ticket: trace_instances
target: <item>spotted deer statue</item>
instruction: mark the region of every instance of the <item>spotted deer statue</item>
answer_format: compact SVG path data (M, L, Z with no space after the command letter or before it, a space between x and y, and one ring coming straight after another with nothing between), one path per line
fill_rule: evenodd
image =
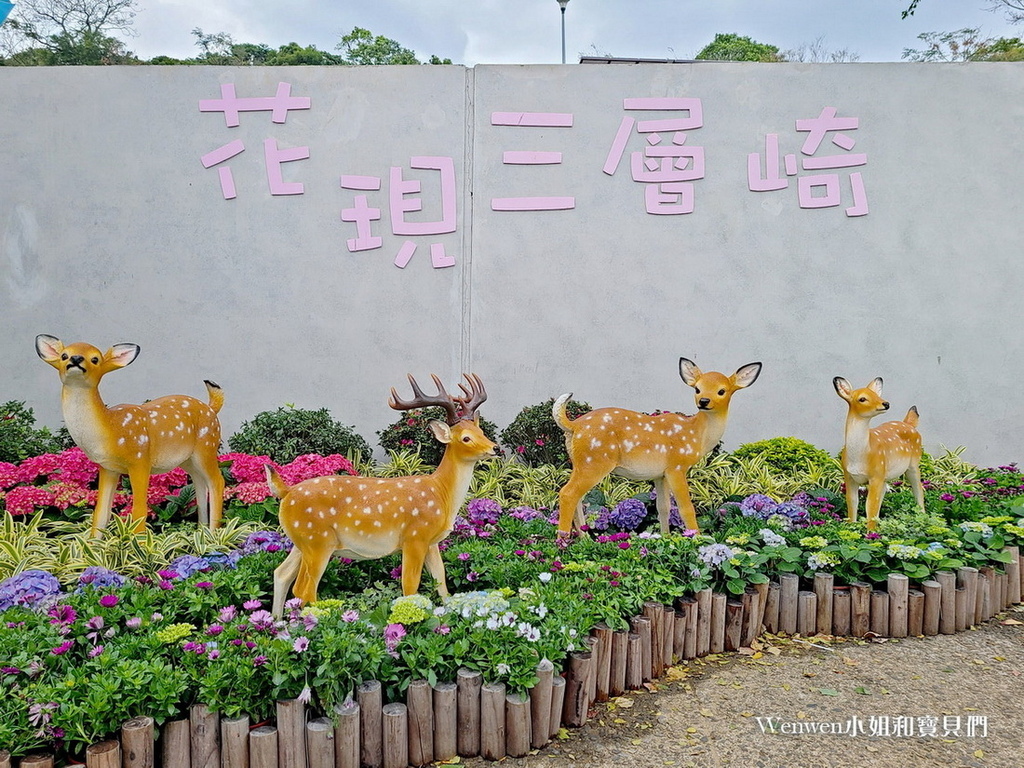
M920 473L920 463L922 455L922 439L917 427L919 416L916 406L911 407L902 421L890 421L871 429L869 423L872 418L889 410L891 404L881 397L883 379L875 378L865 388L856 389L843 377L834 377L833 384L836 392L849 406L845 427L845 442L841 457L846 489L848 520L852 522L857 520L860 488L867 486L866 512L868 529L874 531L877 527L880 507L886 490L886 482L905 475L919 507L924 510L924 499Z
M91 535L98 538L108 523L113 497L122 474L128 474L133 494L131 516L137 533L144 530L148 512L147 498L150 476L181 467L190 474L195 487L199 521L214 527L219 526L222 512L224 480L219 467L218 452L221 434L218 413L224 402L223 392L217 384L206 380L210 404L186 395L164 396L140 405L124 404L106 407L97 388L104 375L133 363L140 351L139 345L128 343L117 344L104 352L89 344L80 342L64 345L57 337L41 334L36 337L36 353L58 371L62 385L61 399L63 419L73 440L91 460L100 466L97 501L92 518Z
M761 371L761 362L744 365L731 376L716 372L703 373L690 359L680 358L679 371L684 383L695 389L696 415L668 413L649 415L619 408L604 408L591 411L571 421L567 416L565 406L572 394L564 394L553 403L553 416L564 432L572 469L570 478L559 494L559 536L569 536L574 519L578 528L583 524L582 497L611 473L631 479L654 481L657 492L656 502L661 532L667 534L669 526L670 504L669 491L674 496L687 529L698 530L698 525L687 483L687 472L721 441L725 430L731 398L734 393L753 384Z
M448 595L439 544L453 529L455 517L467 494L476 462L494 454L497 446L481 430L477 409L487 398L479 376L465 374L466 384L459 384L463 397L451 397L437 376L432 377L438 392L431 396L424 395L410 374L414 399L402 401L393 387L388 405L397 411L438 405L446 410L447 422L432 421L429 425L436 439L446 445L444 455L434 474L388 478L336 476L309 479L289 487L270 465L266 469L270 488L281 500L279 515L282 528L295 547L274 573L273 614L281 616L289 587L294 584L294 596L309 604L317 600L317 587L332 554L355 560L380 558L400 550L402 554L402 587L404 596L418 593L424 563L437 583L438 593Z

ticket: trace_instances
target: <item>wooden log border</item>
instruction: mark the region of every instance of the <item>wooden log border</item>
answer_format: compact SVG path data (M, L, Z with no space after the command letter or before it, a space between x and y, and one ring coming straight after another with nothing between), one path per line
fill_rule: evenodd
M921 637L962 632L1015 604L1024 603L1024 565L1017 547L1006 547L1011 559L1004 569L964 567L915 584L899 573L890 575L885 585L834 585L831 575L817 574L810 590L800 591L798 577L785 573L775 582L750 587L739 597L713 593L708 589L678 599L674 605L644 604L642 614L629 619L630 630L597 625L578 650L568 655L562 672L546 659L537 666L537 685L524 694L506 693L504 685L489 683L481 672L460 669L454 682L411 681L405 702L382 702L380 682L366 681L355 690L356 700L337 708L333 718L313 718L300 700L277 701L277 725L249 726L248 717L224 719L201 703L191 707L188 717L154 727L153 719L142 715L125 722L119 736L88 746L85 763L96 768L179 768L360 768L400 768L477 754L493 762L543 748L565 727L584 727L594 704L626 693L662 676L672 663L751 646L763 632L805 635ZM0 768L54 768L54 755L34 753L17 760L0 746Z

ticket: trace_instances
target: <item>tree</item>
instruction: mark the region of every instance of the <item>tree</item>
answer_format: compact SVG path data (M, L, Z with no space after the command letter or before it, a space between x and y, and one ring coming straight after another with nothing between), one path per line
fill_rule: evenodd
M792 62L825 63L857 62L860 58L859 54L854 53L845 48L834 51L828 50L824 44L824 37L819 37L811 43L803 43L795 48L787 50L781 54L782 60Z
M5 26L10 28L12 35L7 41L6 64L83 65L138 63L136 58L114 34L131 34L138 0L19 0Z
M759 43L746 36L729 33L718 33L712 42L705 46L696 56L696 60L741 61L764 62L776 62L782 60L778 47L774 45Z
M1001 10L1005 13L1006 18L1009 23L1014 24L1021 23L1024 19L1024 0L990 0L988 11L997 12ZM906 19L910 16L913 16L921 0L912 0L909 5L901 14L901 19Z
M369 30L355 26L348 34L344 35L336 48L342 52L347 63L357 65L404 65L421 63L412 50L404 47L396 41L381 35L374 36ZM429 64L452 64L450 59L441 59L436 56L431 56Z
M901 58L919 62L1022 61L1024 58L1024 45L1020 38L982 38L979 28L965 28L951 32L929 32L918 35L918 39L925 43L926 47L922 49L905 49Z

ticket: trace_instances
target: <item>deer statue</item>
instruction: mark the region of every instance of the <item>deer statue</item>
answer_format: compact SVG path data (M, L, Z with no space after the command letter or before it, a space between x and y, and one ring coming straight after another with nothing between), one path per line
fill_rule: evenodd
M732 393L754 384L762 367L760 362L744 365L731 376L715 372L704 373L689 359L680 357L679 370L684 383L695 389L696 416L667 413L652 416L620 408L599 408L570 421L564 407L572 394L563 394L553 403L553 416L565 434L566 445L572 464L571 476L559 494L559 536L569 536L574 518L578 529L583 523L581 499L609 473L632 479L653 480L657 491L657 504L661 533L668 534L670 507L669 490L675 498L687 528L697 530L698 526L687 483L687 472L720 442L725 430Z
M836 391L849 405L845 428L845 443L841 455L846 491L848 520L853 522L857 519L860 487L867 486L866 512L868 529L874 531L877 527L880 507L886 490L886 481L905 475L919 507L924 510L923 489L920 476L920 464L922 453L922 439L917 427L919 416L916 406L911 407L903 421L889 421L872 429L869 425L870 419L889 410L890 404L881 397L883 379L875 378L865 388L855 389L843 377L835 377L833 383Z
M127 343L116 344L104 353L94 346L81 342L65 345L55 337L42 334L36 337L36 351L40 358L58 370L62 385L61 395L63 419L71 436L88 458L100 466L97 501L92 518L91 535L98 538L108 523L114 493L122 474L128 474L133 494L131 515L137 533L143 531L148 513L147 498L150 476L180 467L191 475L195 487L199 521L214 527L219 526L222 512L224 480L219 467L218 451L221 433L217 414L225 400L221 388L211 381L205 381L209 396L209 404L185 395L164 396L140 405L124 404L106 407L97 388L103 375L133 363L140 351L139 345Z
M389 478L337 476L308 479L289 488L271 466L266 467L269 487L281 500L279 515L283 531L290 537L295 547L274 573L273 615L281 616L289 587L294 583L294 595L308 604L317 600L317 586L333 553L349 559L377 559L402 550L402 593L409 596L418 592L424 563L436 581L439 594L448 596L444 568L438 544L452 531L455 517L467 495L476 461L495 454L496 445L481 430L477 410L487 397L478 375L464 375L469 385L460 383L463 397L451 397L437 376L431 375L439 393L426 397L410 374L409 378L415 398L403 402L392 387L389 407L400 410L440 405L447 413L447 423L432 420L429 425L436 439L447 445L441 462L432 475Z

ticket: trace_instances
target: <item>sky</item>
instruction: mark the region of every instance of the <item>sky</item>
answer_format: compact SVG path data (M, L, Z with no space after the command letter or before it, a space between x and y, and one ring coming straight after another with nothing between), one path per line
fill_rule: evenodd
M561 61L561 20L557 0L282 0L140 0L134 36L126 42L144 60L161 54L181 58L197 55L192 29L198 27L207 33L228 32L236 42L264 43L276 48L291 41L333 52L342 35L357 25L400 42L425 61L433 54L457 64L549 64ZM1002 12L989 12L990 0L922 0L915 15L903 21L900 14L910 0L569 0L565 15L567 62L577 62L580 54L637 58L690 59L719 32L740 34L788 50L820 40L828 51L845 49L860 56L859 61L899 61L904 49L924 47L916 37L923 32L942 32L980 26L985 37L1024 36L1024 25L1009 26Z

